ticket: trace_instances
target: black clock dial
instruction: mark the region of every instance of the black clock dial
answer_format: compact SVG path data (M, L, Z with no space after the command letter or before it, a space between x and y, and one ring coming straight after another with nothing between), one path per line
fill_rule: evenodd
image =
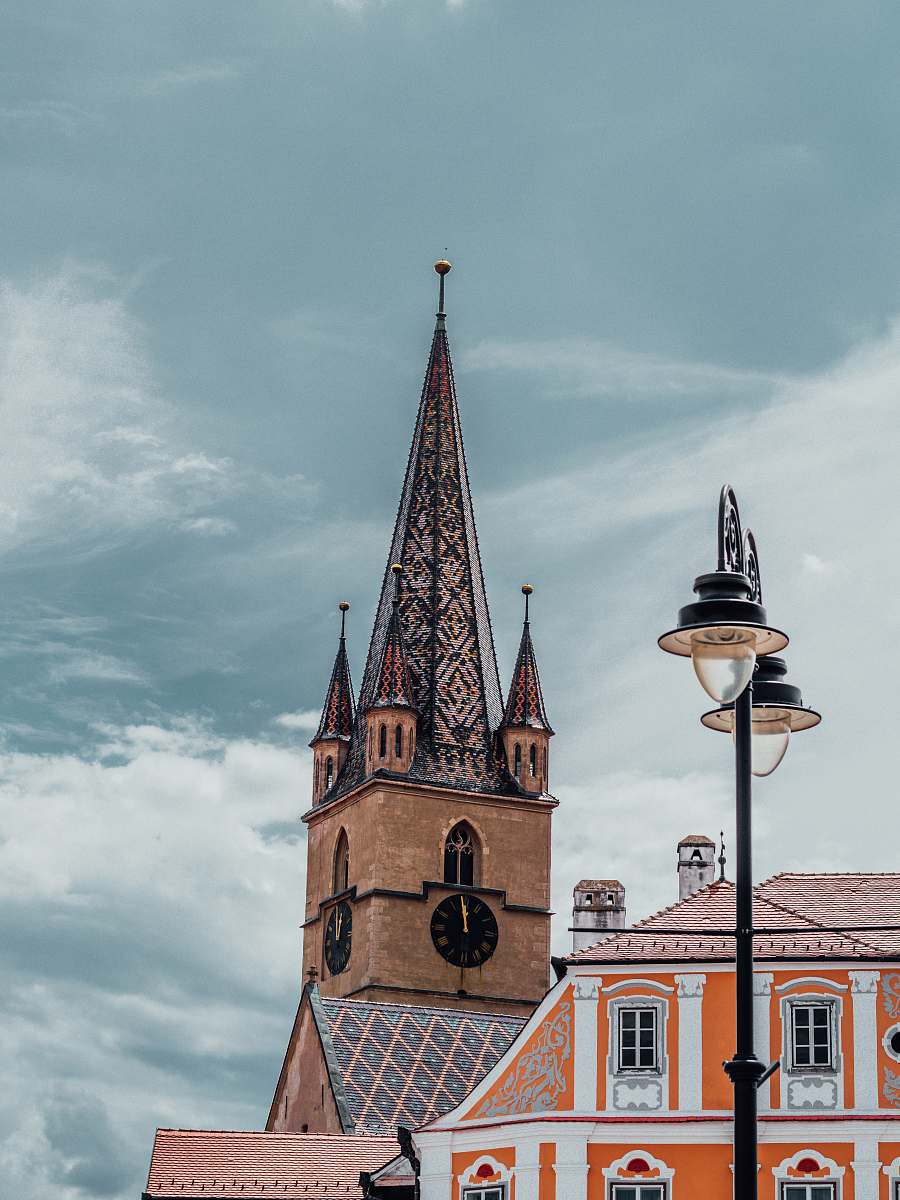
M431 917L431 936L436 949L450 964L464 968L479 966L489 959L496 949L499 934L495 916L487 904L477 896L457 894L444 898L436 907Z
M346 968L350 960L352 936L352 909L347 902L341 901L331 910L326 926L324 951L326 964L331 975L341 974Z

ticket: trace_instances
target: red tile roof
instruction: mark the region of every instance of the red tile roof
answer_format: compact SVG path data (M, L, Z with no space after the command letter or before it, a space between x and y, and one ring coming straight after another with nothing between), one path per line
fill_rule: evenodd
M900 933L871 928L880 925L900 925L900 873L782 873L754 887L754 928L774 932L755 938L756 960L810 959L815 960L894 960L900 957ZM688 899L667 908L636 924L635 930L674 930L660 937L625 930L566 958L569 963L632 963L702 961L734 961L734 938L723 933L735 924L734 884L729 881L717 881ZM840 932L840 926L869 926L863 930Z
M241 1198L245 1200L268 1200L272 1197L305 1197L320 1200L357 1200L361 1196L359 1172L371 1172L391 1161L400 1151L392 1137L268 1133L264 1132L160 1129L156 1132L145 1197L155 1200L191 1200L202 1197Z

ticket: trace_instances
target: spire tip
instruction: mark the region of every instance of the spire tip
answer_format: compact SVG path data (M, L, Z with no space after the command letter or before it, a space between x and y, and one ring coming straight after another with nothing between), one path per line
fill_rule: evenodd
M445 315L444 305L445 283L445 278L452 268L451 263L444 258L437 261L434 265L434 270L438 275L440 280L439 291L439 301L437 317L440 325L442 319Z

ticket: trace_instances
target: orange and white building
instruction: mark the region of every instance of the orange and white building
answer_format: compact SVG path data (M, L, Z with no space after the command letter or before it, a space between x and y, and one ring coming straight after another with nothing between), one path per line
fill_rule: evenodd
M721 879L628 930L611 932L591 947L575 951L561 967L562 975L507 1051L462 1103L414 1133L422 1200L721 1200L732 1197L732 1091L721 1064L732 1055L735 1029L734 923L734 887ZM900 934L877 927L900 924L900 874L781 874L756 887L755 1032L757 1057L781 1065L760 1088L759 1196L764 1200L900 1200ZM854 932L832 932L842 926L868 926Z

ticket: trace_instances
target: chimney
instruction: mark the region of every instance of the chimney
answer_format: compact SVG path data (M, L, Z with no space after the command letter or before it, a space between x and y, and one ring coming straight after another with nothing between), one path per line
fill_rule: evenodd
M612 933L625 927L625 890L620 881L613 879L582 879L573 890L573 924L570 930L573 934L573 952L592 946Z
M679 900L685 900L711 884L715 878L715 843L710 839L702 835L687 835L678 842L678 860Z

